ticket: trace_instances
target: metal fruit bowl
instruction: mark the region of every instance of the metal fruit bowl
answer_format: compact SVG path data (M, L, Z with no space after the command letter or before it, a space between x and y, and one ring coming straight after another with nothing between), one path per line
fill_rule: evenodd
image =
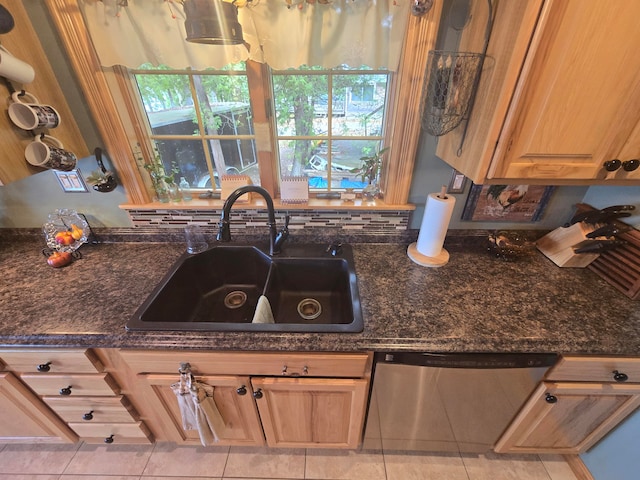
M87 242L87 238L90 232L88 223L75 210L69 209L58 209L53 213L49 214L47 223L44 224L43 229L47 245L50 249L65 252L73 252L78 249L81 245ZM72 231L74 226L83 232L78 238L74 238L74 242L67 244L62 244L56 241L56 235L61 232Z

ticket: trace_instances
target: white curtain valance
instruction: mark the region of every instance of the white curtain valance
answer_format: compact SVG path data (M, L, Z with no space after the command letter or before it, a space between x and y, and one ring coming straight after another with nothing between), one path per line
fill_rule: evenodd
M205 45L186 42L185 15L180 0L128 0L127 6L120 6L121 0L77 0L102 66L123 65L134 69L146 63L180 69L186 68L203 69L210 67L216 68L249 59L268 64L275 69L295 68L304 65L332 68L341 65L359 67L363 65L395 71L398 66L411 5L410 0L336 0L329 4L315 4L301 3L288 9L284 0L256 0L239 10L239 18L249 50L243 45Z

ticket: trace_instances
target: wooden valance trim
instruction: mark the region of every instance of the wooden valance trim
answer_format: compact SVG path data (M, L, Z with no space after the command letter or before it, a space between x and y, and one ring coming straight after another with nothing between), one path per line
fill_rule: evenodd
M434 49L438 31L443 2L437 0L428 14L418 17L410 15L403 54L397 76L393 102L396 106L389 116L390 134L391 142L385 174L386 181L385 202L389 204L405 204L408 200L410 187L421 130L420 102L425 78L425 70L429 51Z

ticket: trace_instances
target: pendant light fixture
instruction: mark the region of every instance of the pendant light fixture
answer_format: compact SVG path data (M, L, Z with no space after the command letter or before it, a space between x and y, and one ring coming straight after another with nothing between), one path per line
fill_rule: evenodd
M185 28L187 34L186 41L196 43L218 45L231 45L244 43L242 28L238 20L238 8L232 3L221 0L184 0L183 4L186 17Z

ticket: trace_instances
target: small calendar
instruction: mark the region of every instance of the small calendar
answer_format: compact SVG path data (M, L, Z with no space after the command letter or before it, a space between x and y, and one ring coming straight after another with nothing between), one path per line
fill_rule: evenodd
M308 178L304 176L286 176L281 178L281 199L282 203L287 203L291 204L298 203L308 203L309 197L309 193Z
M240 187L252 184L251 178L246 175L223 175L221 178L221 199L226 200L233 191ZM250 195L244 195L237 199L237 202L247 203L250 199Z

